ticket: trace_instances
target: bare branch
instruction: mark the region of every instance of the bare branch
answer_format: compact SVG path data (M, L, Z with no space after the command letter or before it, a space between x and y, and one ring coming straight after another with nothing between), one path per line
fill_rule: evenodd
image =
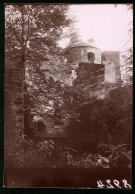
M17 35L16 30L11 26L8 27L11 28L13 30L13 34L14 34L17 40L20 44L21 46L22 44L22 43L18 36Z
M23 9L21 13L22 13L22 32L21 36L22 42L22 46L24 43L24 14Z
M30 15L29 13L28 20L28 27L26 40L25 44L25 46L29 38L29 33L30 25L29 21Z

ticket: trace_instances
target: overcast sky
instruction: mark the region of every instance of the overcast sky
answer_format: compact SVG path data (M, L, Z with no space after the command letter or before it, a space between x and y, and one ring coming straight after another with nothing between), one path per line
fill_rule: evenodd
M116 8L113 4L78 4L80 5L75 4L70 6L70 11L72 15L76 17L77 21L76 26L79 30L82 40L86 42L88 39L93 38L95 39L95 46L99 47L102 50L119 50L125 43L128 39L129 38L128 31L129 27L128 25L132 19L132 11L127 11L127 6L124 4L118 4Z

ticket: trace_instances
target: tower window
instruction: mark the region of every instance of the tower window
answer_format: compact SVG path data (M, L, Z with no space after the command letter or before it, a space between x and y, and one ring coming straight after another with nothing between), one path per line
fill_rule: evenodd
M94 63L95 59L95 54L92 52L88 52L87 54L88 60L90 63Z

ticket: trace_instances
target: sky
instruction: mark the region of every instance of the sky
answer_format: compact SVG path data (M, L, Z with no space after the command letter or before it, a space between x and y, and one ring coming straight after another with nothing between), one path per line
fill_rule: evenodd
M95 46L99 47L102 51L107 50L120 50L129 38L128 30L130 21L132 21L132 11L127 11L127 6L124 4L117 4L117 6L114 6L114 4L73 4L75 5L70 5L70 14L75 17L77 21L75 25L75 27L79 30L80 38L86 43L88 39L93 38L95 41ZM67 43L65 39L65 41L65 46Z

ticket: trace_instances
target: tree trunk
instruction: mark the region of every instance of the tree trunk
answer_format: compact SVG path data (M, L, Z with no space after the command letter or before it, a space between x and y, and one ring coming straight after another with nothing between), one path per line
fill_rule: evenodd
M21 66L23 70L23 80L25 80L25 50L23 48L21 55Z
M27 112L26 109L27 109L26 104L25 100L26 101L25 97L26 99L25 94L26 90L25 79L25 53L24 49L22 49L21 56L21 65L23 77L22 78L23 83L22 94L23 100L23 104L24 116L23 114L24 119L24 123L23 127L24 127L23 131L25 135L27 134L26 132L28 129L28 125L27 127L28 123L28 117L27 119L28 116L26 112Z

